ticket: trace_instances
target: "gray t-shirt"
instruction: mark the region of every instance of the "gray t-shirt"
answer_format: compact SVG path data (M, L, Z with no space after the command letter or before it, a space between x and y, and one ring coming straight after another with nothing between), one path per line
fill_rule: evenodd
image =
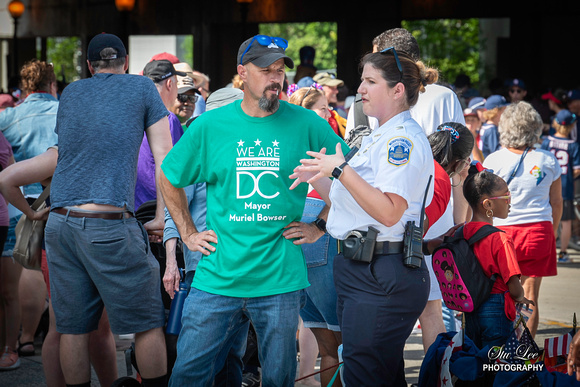
M51 189L51 199L53 208L92 203L112 205L134 211L134 196L138 155L145 129L167 116L168 112L162 101L156 88L151 80L143 76L124 74L95 74L92 78L76 81L67 86L61 97L57 117L56 131L59 139L59 155Z

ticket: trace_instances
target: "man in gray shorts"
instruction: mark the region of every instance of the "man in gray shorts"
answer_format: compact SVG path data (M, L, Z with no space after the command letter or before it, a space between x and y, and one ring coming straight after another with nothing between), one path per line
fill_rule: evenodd
M60 360L67 385L89 386L91 377L88 348L88 333L96 329L102 312L106 307L112 331L118 334L134 333L137 363L144 386L166 385L167 363L163 329L165 318L160 289L159 265L150 251L147 232L164 228L162 195L157 195L157 217L143 227L134 217L134 198L138 152L145 131L158 169L161 162L172 146L166 109L152 81L146 77L126 74L128 63L125 47L117 35L99 34L88 45L88 64L92 77L71 83L63 92L58 110L56 129L59 139L59 155L51 189L52 210L48 219L45 234L52 300L56 319L57 331L61 333Z

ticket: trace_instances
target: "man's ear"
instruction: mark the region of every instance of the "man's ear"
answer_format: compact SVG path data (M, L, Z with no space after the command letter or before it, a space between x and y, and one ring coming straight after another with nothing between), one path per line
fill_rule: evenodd
M237 67L237 72L241 79L244 80L246 79L247 75L247 70L246 66L239 64Z

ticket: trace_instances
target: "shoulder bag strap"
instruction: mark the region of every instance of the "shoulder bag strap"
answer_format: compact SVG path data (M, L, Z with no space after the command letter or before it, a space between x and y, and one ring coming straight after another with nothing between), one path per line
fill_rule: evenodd
M50 187L51 183L49 183L45 188L41 194L39 196L33 203L31 206L32 209L36 211L46 200L48 197L50 193Z
M511 181L515 176L523 160L529 151L531 149L529 148L530 147L526 148L514 169L512 172L512 173L506 182L508 186Z

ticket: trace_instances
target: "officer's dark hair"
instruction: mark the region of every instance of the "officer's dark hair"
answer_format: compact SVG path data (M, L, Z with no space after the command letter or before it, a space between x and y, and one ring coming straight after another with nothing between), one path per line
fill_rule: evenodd
M428 139L433 153L433 157L444 169L455 161L467 159L472 152L474 145L474 139L472 134L463 124L455 122L447 122L438 126L436 131L429 135Z
M399 82L405 86L406 101L409 108L413 107L417 102L420 93L425 92L425 87L436 82L439 75L438 70L425 66L423 62L412 59L409 55L404 52L397 53L396 57L392 51L371 53L364 56L359 65L361 74L365 65L370 64L376 69L380 71L382 77L387 81L387 85L392 88ZM399 71L397 64L397 57L403 70Z

